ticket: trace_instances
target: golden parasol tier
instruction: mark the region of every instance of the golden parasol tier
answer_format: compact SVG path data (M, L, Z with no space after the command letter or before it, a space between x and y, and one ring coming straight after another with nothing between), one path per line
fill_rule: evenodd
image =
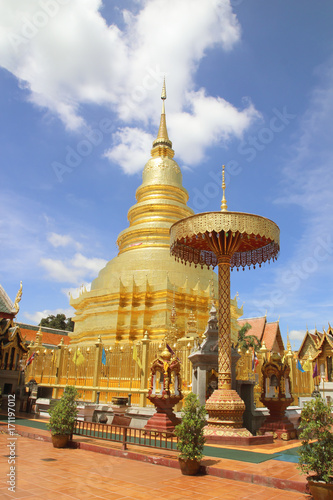
M208 422L205 432L207 436L251 436L250 432L242 427L242 418L245 408L245 404L235 390L231 389L231 348L230 325L230 269L242 267L260 265L265 261L275 260L279 251L279 228L274 222L266 218L251 214L227 211L225 199L223 194L222 211L197 214L178 221L170 228L170 243L171 253L178 260L184 263L212 267L218 266L219 302L219 310L218 377L218 387L207 401L206 406L209 415Z

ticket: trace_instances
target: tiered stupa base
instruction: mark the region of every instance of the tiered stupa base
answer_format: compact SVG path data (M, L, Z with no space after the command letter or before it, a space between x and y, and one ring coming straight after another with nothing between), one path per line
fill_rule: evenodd
M261 444L274 442L271 434L262 436L253 436L250 431L243 427L243 414L245 410L245 405L243 401L235 390L223 389L217 389L206 402L206 408L209 415L208 424L203 431L208 444L242 445Z

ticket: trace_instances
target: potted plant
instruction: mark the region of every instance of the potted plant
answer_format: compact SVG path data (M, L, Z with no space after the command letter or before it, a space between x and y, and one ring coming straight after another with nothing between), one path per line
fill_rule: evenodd
M184 400L184 406L181 413L182 417L181 421L175 428L175 434L178 438L177 449L180 451L179 460L181 470L184 475L195 475L199 470L201 460L203 456L203 450L205 442L205 439L203 430L207 423L206 420L206 407L201 405L197 397L194 393L189 393Z
M47 424L48 429L51 430L52 440L53 446L57 448L62 448L66 446L73 431L78 412L76 402L76 397L78 396L78 392L76 388L72 386L66 386L63 394L60 400L49 410L50 418L49 422Z
M307 478L310 491L315 500L317 499L324 500L333 498L333 418L332 414L333 410L333 405L329 402L326 403L320 396L318 396L305 404L301 414L300 428L301 432L299 437L303 440L299 453L299 464L298 468L303 472L310 474Z

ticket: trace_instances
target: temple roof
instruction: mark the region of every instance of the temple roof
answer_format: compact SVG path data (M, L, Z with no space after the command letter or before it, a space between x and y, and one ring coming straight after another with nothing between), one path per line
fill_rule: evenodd
M65 345L69 345L70 341L69 333L73 333L72 332L44 327L41 327L42 337L42 345L45 347L53 347L58 346L62 337ZM25 342L30 343L31 341L36 342L36 336L38 332L40 327L38 326L21 323L16 323L20 328L22 336Z
M8 315L15 316L16 312L14 305L2 286L0 284L0 315Z
M241 328L247 323L251 325L251 329L247 333L247 335L253 335L262 343L264 342L268 350L271 350L276 342L281 353L284 349L284 347L280 331L279 325L279 321L273 322L268 323L266 316L262 316L264 317L239 319L238 322Z

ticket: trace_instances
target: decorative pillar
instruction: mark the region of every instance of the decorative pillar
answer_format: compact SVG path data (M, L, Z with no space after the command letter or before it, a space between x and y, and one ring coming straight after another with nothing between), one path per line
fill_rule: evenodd
M218 262L218 286L219 292L218 315L218 329L219 333L218 346L218 370L219 374L218 379L218 389L222 389L231 390L231 348L230 325L230 256L227 255L219 257Z
M64 346L64 341L62 337L61 340L57 347L58 351L58 355L56 361L56 369L55 382L55 386L59 384L62 375L61 370L63 362ZM54 390L54 399L57 399L59 390L57 386Z
M211 435L240 436L244 437L251 435L249 431L243 427L243 414L245 410L245 404L236 391L232 390L231 367L230 305L230 264L231 256L227 254L218 256L218 277L219 291L218 316L218 387L206 402L206 408L209 415L208 422L205 432L207 436Z
M146 395L143 391L147 389L148 369L148 361L149 345L150 341L147 330L142 340L141 339L142 347L142 357L141 361L142 365L141 373L140 386L140 390L143 392L140 392L140 407L146 407L147 403Z
M92 402L96 401L97 395L97 389L99 385L99 378L101 370L102 347L102 345L101 336L99 335L98 339L95 344L96 348L95 357L94 374L93 379L93 385L94 389L92 392Z

